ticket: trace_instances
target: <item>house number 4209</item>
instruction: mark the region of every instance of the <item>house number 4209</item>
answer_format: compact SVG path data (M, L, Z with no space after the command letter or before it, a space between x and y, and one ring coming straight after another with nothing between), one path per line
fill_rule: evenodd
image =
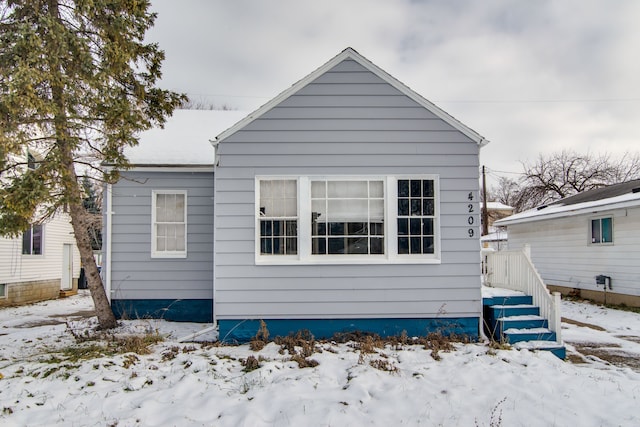
M469 215L467 219L468 225L473 225L474 223L474 217L473 215ZM470 214L474 212L474 204L470 203L467 205L468 213L471 213ZM472 236L473 238L475 233L473 228L469 228L468 231L468 235L471 239ZM469 192L468 197L469 202L470 201L474 201L474 197L473 192Z

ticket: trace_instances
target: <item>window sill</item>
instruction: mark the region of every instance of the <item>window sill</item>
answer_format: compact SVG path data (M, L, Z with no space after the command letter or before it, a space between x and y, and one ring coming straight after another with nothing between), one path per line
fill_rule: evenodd
M187 258L187 254L188 253L185 252L181 253L153 253L151 254L151 258L160 259L183 259Z
M383 256L377 257L349 257L345 256L335 257L326 256L301 259L297 257L282 257L278 256L268 257L260 256L255 259L255 265L385 265L408 264L419 264L436 265L441 264L441 259L433 257L429 258L419 257L402 257L388 258Z

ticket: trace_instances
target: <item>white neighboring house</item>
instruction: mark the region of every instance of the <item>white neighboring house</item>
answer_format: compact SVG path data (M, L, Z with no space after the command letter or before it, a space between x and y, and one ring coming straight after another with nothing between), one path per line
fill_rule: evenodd
M488 228L489 234L481 236L482 247L486 249L489 248L495 250L503 250L507 248L508 240L508 235L505 227L497 227L493 225L495 221L502 219L513 214L514 208L503 203L495 201L487 201L487 208Z
M15 238L8 238L0 237L0 307L18 305L55 298L76 293L77 289L80 270L80 256L76 244L69 216L63 212L58 212L55 216L40 224L34 224L19 237ZM29 162L29 167L36 167L36 163L31 161L32 157L31 153L26 153Z
M640 306L640 180L634 180L585 192L496 221L495 226L506 226L509 234L508 249L517 249L530 244L532 260L546 284L554 290L610 303Z

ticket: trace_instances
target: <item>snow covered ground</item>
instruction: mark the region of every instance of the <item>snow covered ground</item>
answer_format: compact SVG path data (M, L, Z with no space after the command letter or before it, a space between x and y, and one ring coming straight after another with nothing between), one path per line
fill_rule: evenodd
M438 353L440 361L420 345L389 346L370 352L353 344L321 343L311 357L318 366L302 368L274 343L254 352L247 345L232 347L177 342L177 338L200 329L202 325L149 320L124 322L118 333L157 332L169 335L146 355L127 353L76 361L65 349L78 347L71 332L81 336L96 323L87 313L92 309L90 297L83 295L0 311L0 426L15 426L369 426L640 426L640 315L576 302L563 302L563 334L568 347L569 361L562 361L548 353L493 349L482 343L455 345L455 351ZM242 364L252 355L259 363L259 368L249 371ZM97 345L87 341L82 346Z

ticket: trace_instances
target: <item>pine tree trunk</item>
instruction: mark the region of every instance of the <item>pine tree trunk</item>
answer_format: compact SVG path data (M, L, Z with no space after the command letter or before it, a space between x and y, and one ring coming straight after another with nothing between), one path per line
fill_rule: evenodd
M117 326L116 320L108 299L94 258L89 231L88 218L88 213L82 204L77 202L82 200L79 188L76 188L77 197L73 196L74 202L70 203L69 210L71 221L75 236L77 246L79 250L82 264L84 268L87 279L87 283L93 300L100 329L110 329ZM75 171L72 163L70 167L75 176Z
M56 141L54 150L56 150L62 167L61 174L61 184L65 198L68 205L77 246L79 250L82 264L85 269L89 289L93 300L100 329L111 329L118 325L108 300L93 254L89 232L88 219L88 213L82 204L83 194L76 173L73 152L73 146L69 132L69 124L66 117L66 103L64 91L65 89L62 69L55 54L51 54L48 58L51 76L51 94L53 102L57 108L54 118L55 137ZM49 0L48 12L52 18L62 23L59 12L57 0ZM61 49L58 45L56 36L52 35L48 47L55 53Z

